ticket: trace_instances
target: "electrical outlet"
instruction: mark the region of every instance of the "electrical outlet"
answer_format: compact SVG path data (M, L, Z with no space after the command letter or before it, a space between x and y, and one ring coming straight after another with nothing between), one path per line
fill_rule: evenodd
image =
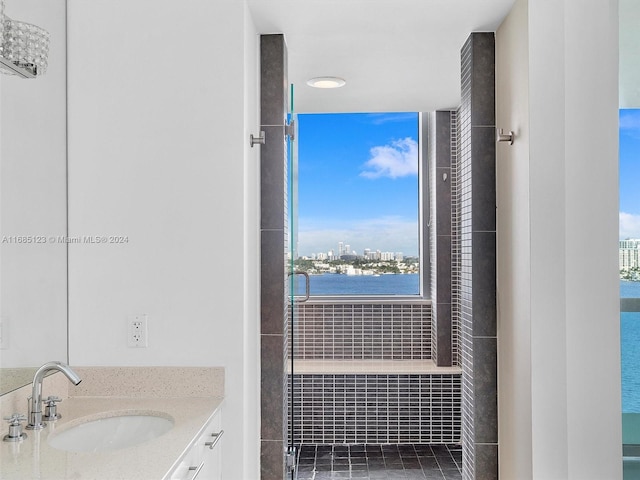
M133 315L128 318L128 346L131 347L143 348L148 346L147 321L147 314L142 315Z

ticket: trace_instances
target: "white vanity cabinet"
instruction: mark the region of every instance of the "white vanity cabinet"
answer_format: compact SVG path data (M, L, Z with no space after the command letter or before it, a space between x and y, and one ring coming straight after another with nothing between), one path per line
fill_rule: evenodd
M218 410L200 432L180 459L167 474L163 480L221 480L221 469L223 434L221 418L221 412Z

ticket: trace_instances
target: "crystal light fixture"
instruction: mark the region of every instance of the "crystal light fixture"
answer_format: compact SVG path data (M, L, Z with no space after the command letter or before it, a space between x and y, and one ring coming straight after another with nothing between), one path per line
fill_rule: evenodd
M13 20L4 14L4 0L0 0L0 32L1 36L0 49L0 72L20 76L24 78L33 78L46 72L48 64L49 40L50 36L48 32L40 27L24 22Z

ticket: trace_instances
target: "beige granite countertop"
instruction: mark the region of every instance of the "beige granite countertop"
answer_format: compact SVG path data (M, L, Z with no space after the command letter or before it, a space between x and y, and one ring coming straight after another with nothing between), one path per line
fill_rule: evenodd
M184 392L163 391L158 394L151 382L148 389L143 382L132 382L140 387L130 395L114 387L112 380L103 387L89 380L83 390L69 387L68 397L63 399L58 408L63 417L40 431L26 430L28 438L18 443L1 442L0 467L0 477L4 480L25 480L29 479L50 480L161 480L200 433L209 419L219 411L223 400L219 390L209 388ZM174 420L173 428L159 437L134 446L109 452L85 453L69 452L55 449L48 444L49 437L85 421L124 414L157 414ZM145 378L154 379L154 371L142 369L122 369L112 379L135 378L140 374ZM96 369L77 369L84 379L100 376ZM207 384L211 384L211 374L199 371L195 374ZM48 392L43 390L43 396L60 393ZM91 396L73 396L78 393L86 394L90 392ZM166 375L169 370L164 369L161 374ZM128 390L125 380L123 389ZM151 391L155 392L153 396L147 394ZM212 392L217 396L209 396Z

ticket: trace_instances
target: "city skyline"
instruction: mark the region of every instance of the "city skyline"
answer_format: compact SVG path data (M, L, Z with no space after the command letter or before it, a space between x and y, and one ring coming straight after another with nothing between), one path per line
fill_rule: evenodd
M304 258L321 260L328 259L338 259L344 255L349 255L373 259L392 260L398 258L401 260L405 257L417 257L417 255L404 255L404 253L400 251L384 251L376 248L374 249L366 247L360 251L352 248L350 244L343 241L337 242L337 249L330 248L304 255L299 255L299 258Z

